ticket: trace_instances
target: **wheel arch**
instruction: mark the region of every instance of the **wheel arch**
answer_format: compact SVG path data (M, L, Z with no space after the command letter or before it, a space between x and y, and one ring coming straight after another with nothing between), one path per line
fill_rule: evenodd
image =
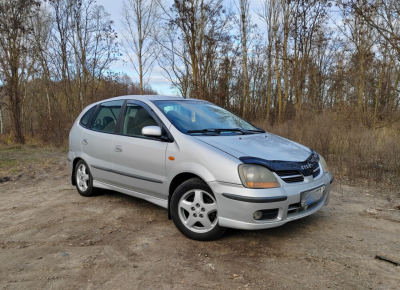
M73 160L72 169L71 180L71 184L75 186L76 185L76 181L74 177L76 165L79 161L79 160L83 160L81 159L83 158L77 157Z
M190 172L184 172L177 174L171 181L169 186L168 197L168 219L171 220L170 203L171 198L174 192L178 187L179 185L188 180L192 178L198 178L204 181L205 183L205 180L200 176Z

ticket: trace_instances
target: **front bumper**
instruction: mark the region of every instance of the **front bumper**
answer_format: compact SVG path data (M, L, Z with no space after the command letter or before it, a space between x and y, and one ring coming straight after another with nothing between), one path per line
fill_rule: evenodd
M246 188L241 185L231 184L216 181L208 183L215 195L218 203L219 225L223 227L250 230L262 229L276 227L284 224L290 221L310 215L316 212L329 202L331 185L333 178L329 172L322 174L314 179L312 176L305 177L305 181L301 183L285 184L280 188L264 189L252 189ZM324 194L319 201L305 208L301 208L297 206L300 202L300 193L324 185L326 186ZM264 220L253 220L253 212L260 210L272 210L277 209L278 213L276 218Z

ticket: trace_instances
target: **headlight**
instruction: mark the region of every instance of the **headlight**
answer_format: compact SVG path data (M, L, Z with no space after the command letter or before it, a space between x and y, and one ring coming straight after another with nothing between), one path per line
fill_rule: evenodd
M275 176L271 171L264 167L259 165L249 164L240 164L239 167L239 174L242 182L245 187L252 188L275 188L280 187L280 184Z
M328 172L329 170L328 166L325 160L321 155L320 158L320 163L324 171L324 172Z

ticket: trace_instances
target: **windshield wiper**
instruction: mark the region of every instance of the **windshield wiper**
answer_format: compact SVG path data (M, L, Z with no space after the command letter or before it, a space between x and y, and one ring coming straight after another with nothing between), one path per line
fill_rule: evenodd
M259 133L265 133L267 132L261 129L243 129L243 130Z
M219 134L222 132L239 132L243 134L253 134L259 132L259 133L263 133L266 131L260 130L250 130L239 128L223 128L219 129L215 128L207 128L209 129L193 130L188 130L187 133L210 133Z
M220 134L220 130L212 129L201 129L199 130L188 130L187 133L211 133Z

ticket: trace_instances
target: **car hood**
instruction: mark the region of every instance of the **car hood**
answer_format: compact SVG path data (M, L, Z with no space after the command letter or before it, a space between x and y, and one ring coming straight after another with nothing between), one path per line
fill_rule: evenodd
M265 133L261 134L243 135L219 136L195 136L195 138L209 145L219 149L237 158L247 156L260 158L272 161L290 161L301 162L306 160L310 155L312 153L310 149L305 146L273 134L269 133Z

